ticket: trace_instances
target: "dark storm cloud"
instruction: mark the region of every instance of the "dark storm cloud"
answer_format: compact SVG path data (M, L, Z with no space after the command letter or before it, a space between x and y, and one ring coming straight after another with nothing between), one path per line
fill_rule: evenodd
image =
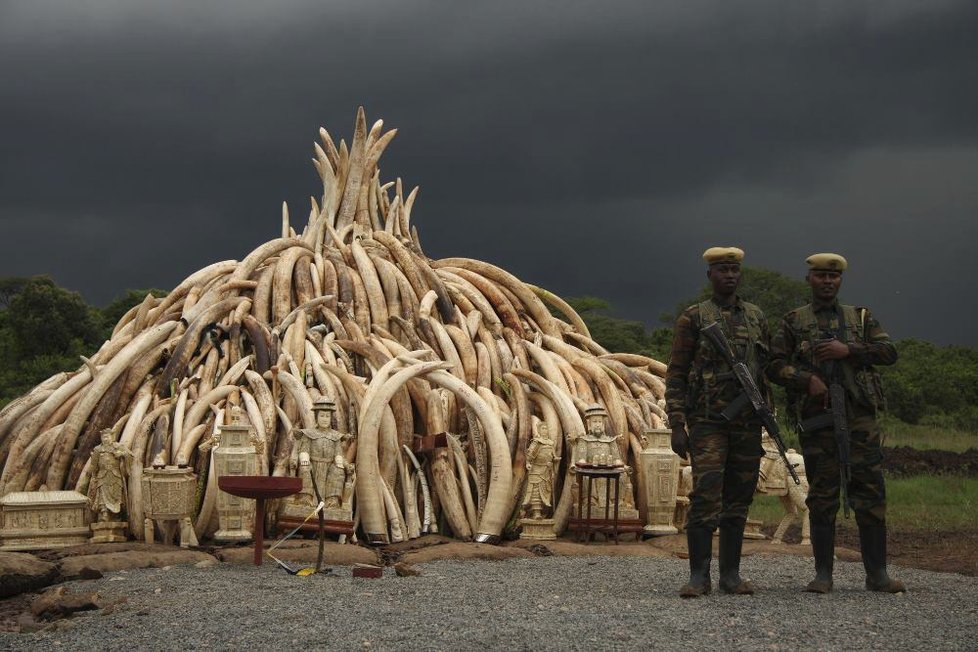
M279 201L287 199L300 225L317 182L307 159L318 126L347 138L357 104L401 130L382 162L383 175L423 186L415 217L429 255L482 257L563 294L593 294L610 299L623 315L650 322L701 285L700 250L719 241L744 245L751 262L796 274L808 252L839 249L853 260L846 297L872 306L895 335L978 344L956 298L971 292L958 277L968 240L975 240L978 172L977 7L971 2L709 2L613 3L487 3L473 10L454 3L211 3L181 8L108 2L6 5L0 14L0 117L0 208L3 274L49 273L99 303L132 286L169 286L214 259L239 258L277 232Z

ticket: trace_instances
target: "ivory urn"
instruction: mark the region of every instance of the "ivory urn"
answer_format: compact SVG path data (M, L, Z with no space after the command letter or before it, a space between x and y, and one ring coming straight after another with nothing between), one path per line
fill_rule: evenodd
M217 436L218 442L212 453L214 465L214 471L218 477L224 476L257 475L256 449L252 442L250 425L235 413L231 423L222 426ZM217 499L217 507L219 519L219 529L214 535L215 540L228 542L245 541L251 540L255 507L254 500L242 498L220 490Z
M163 533L163 543L171 543L174 534L179 533L180 547L196 546L198 542L191 522L197 486L197 477L190 468L171 466L163 468L144 468L142 479L142 492L144 507L144 538L148 544L154 542L154 520L159 525Z
M640 455L639 465L645 480L647 507L647 523L643 531L649 535L659 535L676 534L678 531L673 522L676 504L680 459L671 449L670 441L671 431L667 429L653 429L646 431L642 439L644 447Z

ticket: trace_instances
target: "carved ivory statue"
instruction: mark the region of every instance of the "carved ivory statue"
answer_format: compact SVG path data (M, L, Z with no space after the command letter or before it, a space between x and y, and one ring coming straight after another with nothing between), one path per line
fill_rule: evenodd
M618 441L621 436L606 432L605 426L607 412L601 405L593 404L585 410L585 421L586 431L584 435L577 438L575 445L575 465L608 466L623 466Z
M761 461L757 493L779 497L786 513L779 524L772 538L772 543L782 543L784 534L789 526L798 519L801 523L802 533L801 545L810 545L809 533L810 529L806 500L809 487L806 475L803 457L792 448L787 451L788 460L793 466L802 483L798 486L790 479L786 468L774 444L765 432L762 438L762 445L765 453Z
M91 451L91 471L88 495L90 506L97 522L119 522L128 496L126 471L129 465L129 459L133 457L133 453L121 443L115 442L115 435L111 427L101 430L101 443Z
M353 467L345 458L343 444L351 437L334 429L335 403L326 399L320 399L313 406L316 422L316 428L294 430L292 436L296 441L290 462L290 469L303 479L302 500L310 506L316 506L314 483L321 495L327 510L338 510L351 511Z
M527 485L522 503L525 518L536 520L544 518L543 507L552 508L555 471L560 458L556 454L555 442L549 435L549 430L547 424L541 421L534 421L534 430L532 439L526 453Z
M618 442L622 435L611 433L606 430L607 410L599 404L592 404L585 411L584 419L587 431L573 442L574 458L574 468L584 466L616 467L623 469L619 481L619 515L622 520L639 518L635 504L631 477L632 469L623 463ZM605 503L605 480L594 481L593 494L589 497L593 506L603 507ZM576 491L582 490L578 484Z

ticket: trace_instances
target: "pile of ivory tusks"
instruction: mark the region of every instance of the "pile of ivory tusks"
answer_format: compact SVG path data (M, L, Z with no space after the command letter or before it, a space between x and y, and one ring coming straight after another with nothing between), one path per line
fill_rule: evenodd
M314 162L324 184L321 200L313 199L307 227L296 235L284 205L281 237L261 245L240 261L217 262L189 276L163 299L149 295L122 318L108 341L75 372L56 374L0 411L1 491L87 489L90 452L107 426L134 454L129 476L129 530L138 538L143 533L141 470L157 452L169 463L193 466L202 478L196 532L203 537L215 529L217 489L208 447L197 449L226 422L232 405L246 414L263 448L259 473L287 474L293 428L314 426L312 403L323 395L336 401L338 429L356 434L345 454L356 468L355 509L360 531L371 543L412 538L446 524L454 537L493 542L516 515L525 482L525 454L536 420L546 423L563 460L555 488L555 528L565 529L571 503L565 449L584 432L583 413L588 404L602 403L619 438L622 457L634 467L644 430L663 426L664 364L640 355L610 353L593 341L583 321L565 301L490 264L465 258L427 259L410 219L418 189L404 196L400 182L380 184L377 162L396 130L383 131L380 120L369 131L361 108L350 148L321 129ZM448 432L449 447L414 455L410 447L415 436ZM644 510L643 477L635 474L638 505Z

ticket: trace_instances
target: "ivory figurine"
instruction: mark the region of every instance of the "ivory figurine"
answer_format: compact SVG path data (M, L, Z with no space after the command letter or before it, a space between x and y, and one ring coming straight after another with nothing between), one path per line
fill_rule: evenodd
M793 522L800 521L802 530L800 545L810 545L810 526L806 501L809 486L806 475L803 457L792 448L787 451L788 460L793 466L802 484L797 485L789 478L787 470L774 444L765 432L761 441L765 453L760 465L757 493L778 496L785 510L785 515L778 525L772 538L772 543L783 544L783 537L788 528Z
M313 406L316 423L316 428L296 429L291 433L296 442L289 465L291 471L303 479L302 500L310 506L316 505L314 485L319 490L327 510L350 510L352 499L352 482L355 466L345 460L343 446L344 442L350 439L350 435L337 431L334 426L335 403L327 399L320 399Z
M605 423L608 413L602 406L595 404L588 407L585 412L586 433L577 439L575 449L575 464L579 466L623 466L618 445L621 436L606 432Z
M560 459L556 454L555 442L549 435L549 429L545 422L536 420L532 439L526 453L527 485L522 503L525 519L539 520L544 518L543 508L552 509L555 472Z
M574 467L596 466L622 469L618 482L618 499L619 519L630 520L638 518L638 512L635 506L634 491L632 479L632 469L623 462L618 442L623 435L609 432L605 427L608 416L607 410L599 404L592 404L585 411L584 419L587 431L574 442L575 460ZM603 508L606 501L606 484L609 480L597 480L593 486L593 493L589 498L593 506ZM575 491L581 491L578 486Z
M133 454L126 446L115 441L114 431L110 428L101 430L101 443L91 451L91 477L88 490L89 504L97 522L120 522L127 500L128 492L126 471Z

